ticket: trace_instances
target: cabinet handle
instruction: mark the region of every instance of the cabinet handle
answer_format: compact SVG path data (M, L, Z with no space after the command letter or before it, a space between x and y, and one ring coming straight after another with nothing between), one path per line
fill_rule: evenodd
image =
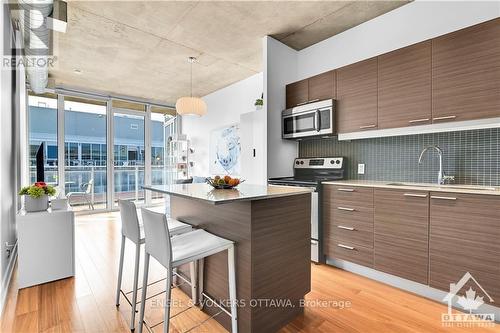
M353 247L342 244L337 244L337 246L345 249L351 250L355 250L355 248Z
M415 197L426 198L427 196L427 194L422 194L408 193L404 193L404 196L411 197Z
M346 188L338 188L337 191L348 192L352 192L356 191L354 189Z
M356 210L352 208L342 207L337 207L338 210L348 211L352 212Z
M431 120L428 118L424 118L420 119L410 120L409 123L414 123L425 122Z
M368 125L361 126L358 128L362 129L375 128L376 126L375 124L372 124Z
M339 225L336 227L342 229L346 230L353 231L356 230L352 227L348 227L340 225Z
M457 117L454 115L449 115L451 116L447 116L437 117L433 118L433 120L441 120L454 119Z
M321 99L315 99L308 101L308 103L311 103L319 101Z
M431 199L447 200L457 200L457 198L456 197L452 197L436 196L431 196Z

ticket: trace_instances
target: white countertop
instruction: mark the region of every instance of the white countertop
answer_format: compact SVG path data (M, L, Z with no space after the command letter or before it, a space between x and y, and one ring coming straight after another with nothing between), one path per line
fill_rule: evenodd
M323 182L323 184L338 185L353 186L370 187L420 191L446 192L451 193L477 194L492 195L500 195L500 187L481 186L471 185L463 185L457 184L441 185L429 183L421 183L381 181L361 180L341 180L339 181L331 181Z
M167 194L177 196L199 200L206 201L213 204L220 204L238 201L260 200L279 197L311 193L313 189L305 187L265 185L241 184L236 189L215 189L209 184L186 184L164 185L147 185L143 186L144 189Z

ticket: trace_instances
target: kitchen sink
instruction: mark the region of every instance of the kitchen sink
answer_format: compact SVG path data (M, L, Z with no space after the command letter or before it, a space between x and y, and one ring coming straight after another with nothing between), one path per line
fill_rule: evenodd
M450 184L446 185L432 184L420 184L408 183L397 182L393 183L388 183L385 185L394 186L402 186L419 187L423 187L427 188L431 187L442 188L458 189L475 190L493 191L497 191L500 189L493 187L480 186L468 185L458 185Z

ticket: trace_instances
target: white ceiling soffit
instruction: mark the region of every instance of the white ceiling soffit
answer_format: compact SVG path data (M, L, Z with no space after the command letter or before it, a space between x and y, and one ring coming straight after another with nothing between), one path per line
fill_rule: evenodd
M193 69L193 95L203 96L262 71L261 37L269 35L298 50L304 48L403 5L406 1L186 1L70 1L68 3L68 25L66 34L56 34L54 47L58 60L50 75L57 85L88 89L161 101L173 105L177 98L188 93L190 80L188 56L196 56L200 62Z

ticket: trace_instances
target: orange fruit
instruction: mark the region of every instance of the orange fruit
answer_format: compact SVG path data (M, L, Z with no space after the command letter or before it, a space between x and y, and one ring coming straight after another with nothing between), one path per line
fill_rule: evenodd
M229 184L232 178L230 176L226 175L225 177L224 175L224 180L226 184Z

